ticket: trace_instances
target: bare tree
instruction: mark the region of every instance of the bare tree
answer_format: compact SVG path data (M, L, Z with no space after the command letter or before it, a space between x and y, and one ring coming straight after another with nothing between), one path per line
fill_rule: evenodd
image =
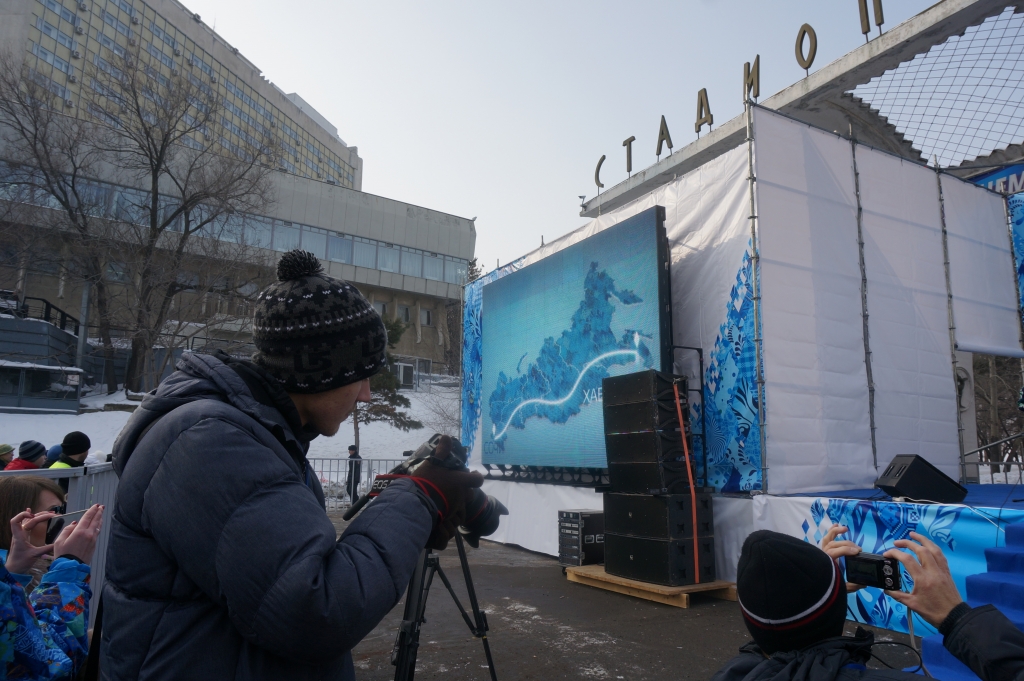
M428 393L421 394L419 398L426 413L423 424L429 429L437 433L446 434L452 437L461 437L460 388L446 388L436 387Z
M9 162L5 164L5 184L8 189L8 202L31 207L23 209L13 225L32 225L41 233L46 232L71 244L81 266L77 271L82 281L94 289L100 337L107 359L108 385L113 383L113 347L109 312L110 291L104 272L106 264L98 236L106 231L103 227L102 193L91 179L100 176L103 165L103 155L96 143L105 132L91 120L64 115L62 101L52 81L32 70L9 53L0 56L0 143Z
M360 444L359 425L377 422L387 423L393 427L407 432L411 430L424 428L422 423L414 418L407 412L401 410L411 408L411 401L399 392L399 381L395 375L386 369L376 373L370 380L371 400L367 405L357 404L352 413L352 420L354 432L354 443L358 450ZM404 332L408 327L400 321L385 317L383 321L387 330L388 348L392 349L396 346ZM389 365L393 361L389 354Z
M132 346L125 380L127 388L140 391L152 370L153 347L167 334L168 324L218 322L217 315L195 314L211 297L243 297L263 269L261 244L246 215L265 213L272 201L271 175L278 159L278 144L271 132L254 123L242 129L224 114L222 97L201 72L172 72L140 49L112 52L104 48L83 72L82 100L77 117L64 114L63 104L49 81L7 57L0 64L0 130L17 171L12 177L36 190L35 205L48 205L61 215L52 226L70 243L82 277L93 286L101 340L112 353L111 329L123 328Z
M1017 404L1022 382L1021 359L975 354L973 363L976 404L977 430L980 447L1024 431L1024 414L1018 409ZM1024 460L1021 455L1022 441L1017 440L987 449L982 452L982 461L994 462ZM990 472L1011 472L1010 465L1000 466L993 463Z

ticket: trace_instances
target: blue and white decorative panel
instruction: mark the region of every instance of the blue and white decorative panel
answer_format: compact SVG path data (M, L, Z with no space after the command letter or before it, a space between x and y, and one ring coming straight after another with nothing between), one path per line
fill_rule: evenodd
M707 432L708 484L721 492L735 492L761 489L761 460L756 361L754 311L752 285L752 264L749 250L744 253L742 266L737 274L726 312L725 322L721 324L714 347L709 354L705 375L703 403L693 407L692 424L701 424L701 408L705 409L704 424Z

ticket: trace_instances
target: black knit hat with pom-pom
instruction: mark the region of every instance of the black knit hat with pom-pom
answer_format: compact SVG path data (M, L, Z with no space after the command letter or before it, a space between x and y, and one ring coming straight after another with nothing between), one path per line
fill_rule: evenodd
M258 294L253 323L253 340L257 350L251 359L280 384L288 393L319 393L360 381L375 374L386 365L387 332L380 316L355 287L343 280L326 275L320 262L311 252L295 250L283 254L277 269L278 281Z

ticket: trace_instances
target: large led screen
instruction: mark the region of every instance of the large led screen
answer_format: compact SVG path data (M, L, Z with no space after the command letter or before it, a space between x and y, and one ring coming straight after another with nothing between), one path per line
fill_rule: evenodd
M663 343L670 342L666 328L667 282L663 210L657 206L482 287L481 338L482 461L488 464L606 468L602 410L601 379L652 368L663 370Z

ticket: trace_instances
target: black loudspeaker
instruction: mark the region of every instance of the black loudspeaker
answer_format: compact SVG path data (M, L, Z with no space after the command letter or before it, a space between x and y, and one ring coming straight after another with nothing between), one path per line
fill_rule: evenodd
M688 492L690 480L685 461L672 461L668 462L638 463L608 463L609 488L611 492L629 494L674 494Z
M606 378L602 380L602 402L604 407L648 401L665 400L670 402L674 401L673 377L653 370L647 370L621 376ZM683 378L680 387L680 395L684 400L687 396L687 384Z
M645 582L674 586L681 586L695 583L693 549L693 539L671 540L637 537L607 533L605 537L606 545L605 571L609 574ZM698 564L701 582L712 582L716 579L714 543L713 537L698 538Z
M664 430L678 430L678 413L674 400L653 400L612 406L604 405L603 411L605 432L606 436L614 434ZM689 405L684 401L682 405L685 420Z
M681 438L678 430L663 430L605 435L607 459L609 463L634 463L683 460L684 455Z
M610 533L662 539L676 539L693 538L693 514L691 506L691 496L687 494L678 494L658 496L606 493L604 497L605 530ZM713 526L712 498L710 494L698 493L696 497L697 505L697 537L713 536Z
M597 510L573 509L559 511L559 564L567 566L579 566L604 563L604 513Z
M673 385L676 380L679 384L679 391L684 422L688 419L687 384L685 378L650 370L602 379L602 400L605 435L663 430L679 430L679 420Z
M953 504L962 502L968 491L951 478L943 473L920 455L897 455L873 485L893 497L906 497L910 500Z

